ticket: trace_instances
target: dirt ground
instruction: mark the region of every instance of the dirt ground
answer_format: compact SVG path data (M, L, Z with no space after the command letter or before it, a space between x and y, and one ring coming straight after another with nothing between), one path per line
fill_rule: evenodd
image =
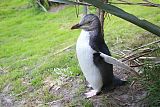
M58 12L63 9L64 9L66 5L59 5L55 6L52 6L49 10L49 12L56 13L54 12Z
M58 100L52 101L50 104L50 106L54 107L54 106L58 107L69 106L73 106L80 107L84 106L84 102L87 101L89 101L90 105L94 106L95 107L145 107L147 106L147 102L145 100L147 93L140 83L138 83L138 81L133 84L133 82L129 83L128 84L124 86L118 87L112 91L105 93L107 92L102 92L100 95L87 99L84 94L86 92L90 90L86 85L85 79L78 76L74 78L67 78L59 88L53 87L52 88L50 91L51 91L51 93L63 96L63 97ZM128 73L126 74L118 69L116 67L115 69L115 74L120 74L119 77L127 79L129 78ZM119 73L120 71L121 73L121 74Z

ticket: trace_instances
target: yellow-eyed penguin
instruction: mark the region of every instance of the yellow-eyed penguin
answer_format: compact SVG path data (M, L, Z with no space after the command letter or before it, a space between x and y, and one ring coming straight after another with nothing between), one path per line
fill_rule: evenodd
M108 89L113 86L120 86L125 84L125 81L123 81L113 75L113 65L106 62L106 60L102 57L106 55L109 56L111 56L110 52L105 42L101 32L101 27L99 18L96 15L92 14L86 14L78 24L74 25L71 29L82 29L81 33L77 41L76 47L76 51L79 64L82 71L86 79L90 85L93 89L87 93L85 93L87 97L88 98L98 94L102 89Z

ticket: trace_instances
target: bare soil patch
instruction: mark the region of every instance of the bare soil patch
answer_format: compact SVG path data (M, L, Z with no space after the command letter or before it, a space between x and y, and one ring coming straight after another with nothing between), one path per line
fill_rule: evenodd
M47 11L52 12L54 12L52 13L58 12L66 7L66 5L61 5L63 4L59 5L55 5L53 6Z
M143 87L138 81L131 85L131 83L128 83L127 85L119 87L109 92L103 92L99 95L88 99L85 97L84 93L90 90L86 85L86 82L84 78L80 76L76 76L78 77L70 77L61 79L60 81L63 81L63 85L62 83L58 88L53 87L50 89L50 93L56 95L56 96L60 96L62 97L54 101L48 103L49 105L54 107L55 106L59 107L68 106L72 106L81 107L88 103L93 106L96 107L142 107L147 106L147 101L146 103L145 98L147 94L146 90ZM127 73L121 69L115 68L115 75L123 79L127 79L132 75Z

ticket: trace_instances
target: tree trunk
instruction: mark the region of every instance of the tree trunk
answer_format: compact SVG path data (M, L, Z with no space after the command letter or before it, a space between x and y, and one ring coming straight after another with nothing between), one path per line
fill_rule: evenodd
M86 15L88 12L88 6L83 6L83 15Z
M105 15L105 11L104 11L100 9L99 8L97 13L101 23L101 28L102 36L104 36L104 25ZM100 0L104 3L108 3L108 0Z
M83 9L83 16L87 15L88 11L88 6L85 6L84 4ZM83 0L79 0L79 2L85 2Z

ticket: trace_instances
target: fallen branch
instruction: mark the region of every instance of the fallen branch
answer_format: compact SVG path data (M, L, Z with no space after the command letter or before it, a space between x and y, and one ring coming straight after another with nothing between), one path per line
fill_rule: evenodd
M135 80L131 82L133 83L130 84L130 87L134 87L132 86L137 82Z
M134 60L138 58L146 55L156 50L157 50L157 48L155 49L148 49L144 50L141 52L132 54L125 57L121 59L122 62L127 61L129 61Z
M68 46L52 54L55 55L56 55L64 51L65 51L70 48L74 46L76 44L72 44Z
M139 57L140 60L149 60L156 61L160 61L160 57Z
M160 40L156 40L158 41L154 41L150 43L143 45L132 50L132 52L145 47L153 44L160 43Z
M132 53L128 55L126 55L123 59L122 57L121 61L124 62L132 58L136 57L138 53Z
M149 54L151 52L145 52L147 53L143 53L134 57L127 60L127 61L131 61L139 58L140 57L144 56Z

